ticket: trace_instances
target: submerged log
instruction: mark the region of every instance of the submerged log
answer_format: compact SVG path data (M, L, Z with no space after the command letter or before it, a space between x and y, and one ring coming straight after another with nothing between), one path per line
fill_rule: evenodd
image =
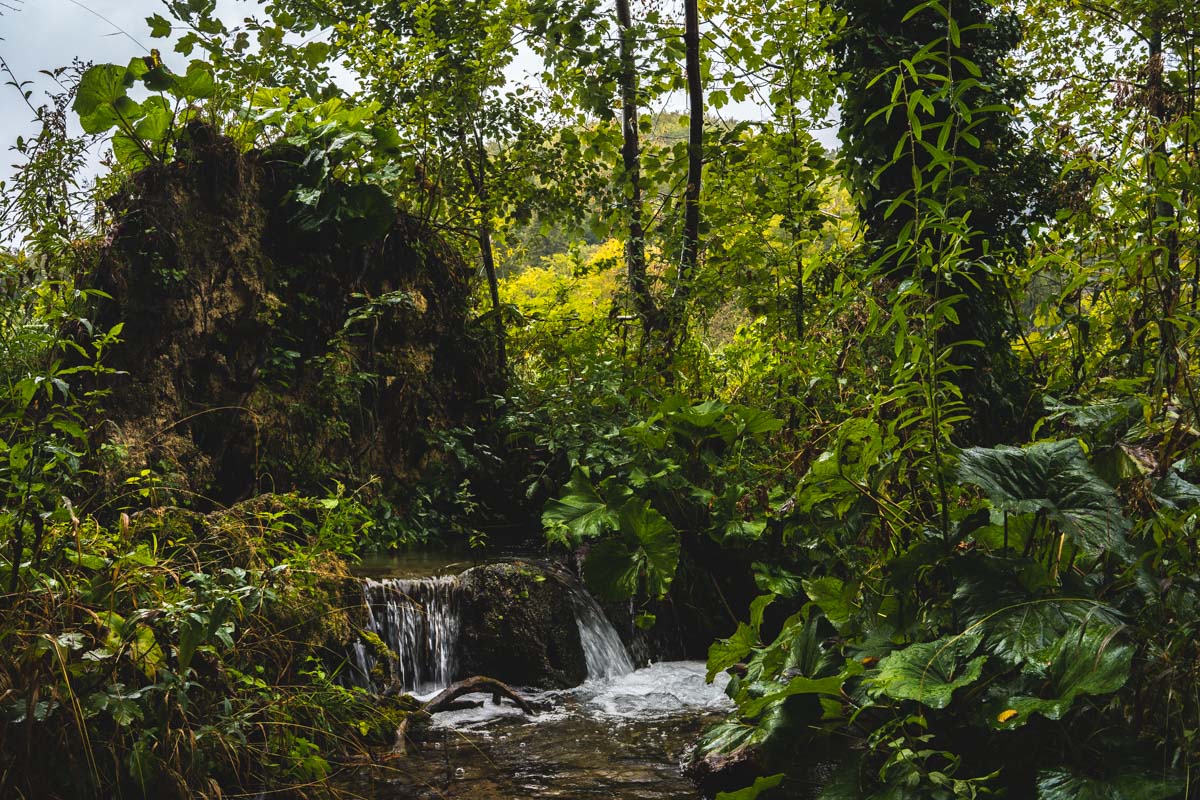
M422 710L431 714L443 710L461 696L474 693L485 693L492 694L494 698L498 696L506 697L528 714L536 714L536 710L514 690L503 682L484 676L475 676L460 681L445 689L425 704Z
M418 710L409 714L398 726L392 752L395 755L403 755L406 751L406 743L410 722L415 719L426 717L438 712L458 709L474 704L458 701L461 696L477 693L491 694L494 702L498 705L501 697L507 697L526 714L534 715L538 712L530 703L505 683L486 676L474 676L457 682L443 690L427 702Z

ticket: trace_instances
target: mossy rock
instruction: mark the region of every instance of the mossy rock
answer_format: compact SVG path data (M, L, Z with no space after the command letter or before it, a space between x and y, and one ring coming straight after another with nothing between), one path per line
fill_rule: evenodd
M587 677L587 669L575 615L569 595L560 582L537 566L523 563L502 563L475 567L461 576L462 614L460 641L460 676L485 675L515 686L543 688L568 688L581 684Z
M118 223L95 253L89 285L111 295L91 315L99 328L124 323L123 341L108 351L102 389L109 391L97 488L102 497L126 491L125 478L148 469L155 477L156 501L210 508L270 490L320 491L336 480L358 486L379 475L386 487L407 483L419 474L430 431L471 423L478 416L478 400L494 393L500 379L488 334L470 318L474 269L428 225L397 212L390 229L378 240L363 243L335 227L316 233L299 228L287 199L298 186L304 154L286 149L243 153L228 139L197 123L187 128L177 161L138 171L109 202Z

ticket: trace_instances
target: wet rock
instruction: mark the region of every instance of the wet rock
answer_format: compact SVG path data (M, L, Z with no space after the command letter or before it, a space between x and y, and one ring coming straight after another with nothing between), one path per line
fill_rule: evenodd
M756 778L769 772L757 748L743 747L729 753L692 753L690 761L685 764L685 771L706 798L711 798L722 792L732 792L753 784Z
M462 612L459 676L486 675L516 686L546 688L569 688L582 683L587 677L586 662L570 597L561 583L541 568L525 563L503 563L475 567L460 576Z

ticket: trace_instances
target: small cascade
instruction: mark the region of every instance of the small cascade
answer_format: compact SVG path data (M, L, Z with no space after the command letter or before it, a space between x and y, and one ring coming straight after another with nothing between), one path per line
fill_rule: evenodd
M454 680L460 620L457 598L458 580L454 575L416 579L385 578L364 580L363 588L368 614L367 630L379 636L395 656L386 659L384 667L386 685L399 687L402 691L423 693L443 688ZM380 659L363 641L353 644L353 655L359 684L373 690L382 689L370 679Z
M573 576L561 575L562 582L569 591L587 667L588 680L594 680L624 675L634 671L634 667L625 647L616 631L593 596Z

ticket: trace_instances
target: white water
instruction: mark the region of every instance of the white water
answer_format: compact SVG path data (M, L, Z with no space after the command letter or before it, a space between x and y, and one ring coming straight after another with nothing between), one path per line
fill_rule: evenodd
M724 673L717 674L713 684L706 683L706 664L698 661L659 662L615 678L597 681L590 680L573 691L591 714L610 717L644 719L658 717L667 717L701 711L724 711L732 708L732 702L723 692L729 676Z
M491 723L503 718L524 718L527 725L557 724L571 718L609 721L619 728L625 724L729 711L734 706L724 692L729 675L720 672L712 684L705 683L706 667L700 660L659 663L618 675L589 680L575 689L541 692L523 692L524 696L539 706L550 709L529 717L512 704L494 705L488 700L481 707L438 713L432 718L436 727L464 730L487 729Z
M635 670L632 662L616 631L595 599L575 579L564 577L563 582L570 594L585 660L589 681L628 674Z
M461 623L458 602L459 582L457 576L435 576L431 577L366 579L362 585L368 613L367 630L378 635L394 655L380 663L380 656L364 641L356 641L352 647L356 684L375 691L395 686L403 691L428 695L450 685L455 677L459 632ZM586 665L588 683L634 673L634 666L622 641L600 606L578 579L564 571L554 570L548 573L555 577L567 592L575 618Z
M380 637L395 656L386 659L384 667L387 682L398 685L401 690L426 692L443 688L451 683L454 677L460 620L457 599L458 577L446 576L416 579L389 578L364 581L363 590L368 612L367 629ZM374 689L370 677L379 659L363 641L353 645L353 655L360 683Z

